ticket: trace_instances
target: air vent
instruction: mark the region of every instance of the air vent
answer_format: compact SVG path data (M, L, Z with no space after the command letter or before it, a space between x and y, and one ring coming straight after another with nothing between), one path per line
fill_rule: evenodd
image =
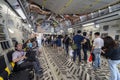
M109 25L104 25L103 28L104 31L108 31L109 27Z
M2 41L4 42L0 42L1 46L3 50L11 48L10 47L9 41Z

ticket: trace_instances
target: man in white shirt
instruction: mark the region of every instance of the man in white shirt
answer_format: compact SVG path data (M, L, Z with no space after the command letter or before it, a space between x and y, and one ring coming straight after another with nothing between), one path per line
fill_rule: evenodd
M93 63L93 69L95 69L95 70L99 68L100 66L101 60L100 59L101 49L104 45L104 42L102 38L100 38L100 34L101 33L98 32L94 33L95 37L95 38L93 42L93 45L91 53L93 53L95 58L94 62Z

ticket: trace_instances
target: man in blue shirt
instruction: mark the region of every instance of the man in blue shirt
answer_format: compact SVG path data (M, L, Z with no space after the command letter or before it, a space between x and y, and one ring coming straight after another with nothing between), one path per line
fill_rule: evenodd
M84 40L84 38L85 37L81 36L81 30L78 30L77 33L73 38L74 44L78 47L74 50L73 59L74 63L76 60L76 56L80 57L79 58L79 63L81 63L81 44Z

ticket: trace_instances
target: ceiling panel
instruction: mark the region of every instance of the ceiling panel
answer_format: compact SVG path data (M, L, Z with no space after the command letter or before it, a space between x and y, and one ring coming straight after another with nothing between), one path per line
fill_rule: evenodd
M52 11L52 12L56 12L54 13L58 12L59 9L65 5L65 3L69 0L46 0L45 5L44 7ZM44 0L34 0L32 1L42 6Z
M120 1L120 0L34 0L32 1L42 6L44 3L45 7L46 8L50 10L55 13L60 14L85 14L93 11L98 10L107 6L109 6L109 5L114 3Z

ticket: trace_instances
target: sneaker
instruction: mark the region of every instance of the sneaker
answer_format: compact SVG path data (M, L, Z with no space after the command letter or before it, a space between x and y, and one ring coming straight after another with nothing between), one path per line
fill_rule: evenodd
M84 66L83 62L82 64L81 62L81 66Z
M98 69L101 69L100 65L99 67L98 65Z
M43 74L44 73L40 70L36 73L39 75Z
M84 64L81 62L78 63L79 66L83 66Z

